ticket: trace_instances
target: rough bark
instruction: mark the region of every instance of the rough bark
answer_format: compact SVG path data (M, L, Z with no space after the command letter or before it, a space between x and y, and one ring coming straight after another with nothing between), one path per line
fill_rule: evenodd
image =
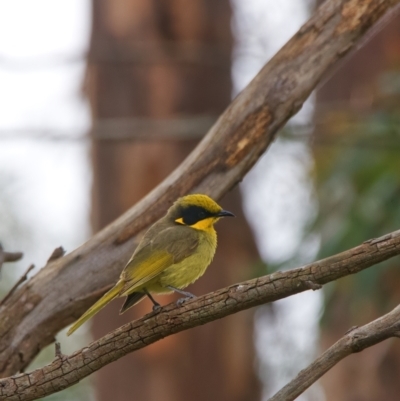
M27 366L40 349L52 342L56 333L74 320L115 281L137 242L135 235L161 216L169 205L179 196L192 191L207 193L218 199L236 184L254 164L274 138L277 132L294 113L298 110L329 68L352 49L357 42L398 0L328 0L318 8L311 18L260 72L246 88L235 99L188 158L162 183L139 203L79 248L67 255L48 264L9 299L0 311L0 375L10 375Z
M184 330L207 323L234 313L262 304L274 301L310 289L320 288L324 284L350 274L354 274L364 269L389 258L400 254L400 230L376 239L369 240L354 248L333 256L296 269L276 273L230 286L208 294L187 302L181 307L171 304L165 307L159 312L153 312L136 321L126 324L69 356L58 357L51 364L30 373L26 373L0 380L0 399L6 401L25 401L34 400L61 390L74 384L91 373L131 352L141 349L161 339Z

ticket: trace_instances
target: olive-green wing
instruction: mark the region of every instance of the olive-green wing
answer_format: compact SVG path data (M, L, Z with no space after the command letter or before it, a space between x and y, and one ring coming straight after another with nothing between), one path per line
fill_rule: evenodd
M143 286L149 281L161 273L167 268L172 265L180 262L191 255L196 251L199 241L199 237L196 231L182 226L175 226L163 230L144 246L137 250L121 274L121 278L125 284L120 295L126 295L139 287Z

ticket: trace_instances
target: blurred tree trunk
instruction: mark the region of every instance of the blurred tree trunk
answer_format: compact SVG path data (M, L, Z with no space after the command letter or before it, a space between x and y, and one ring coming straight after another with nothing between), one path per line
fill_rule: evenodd
M94 121L104 135L110 136L109 140L98 140L94 129L92 154L94 177L92 214L94 231L101 229L145 195L172 171L196 145L197 140L113 140L121 131L118 124L145 118L149 119L206 116L217 116L229 104L231 93L230 63L232 42L230 27L230 8L228 0L157 1L139 0L93 0L93 27L86 89L90 99ZM149 401L226 400L233 401L259 399L259 384L254 371L253 312L246 311L226 319L173 336L104 368L96 374L96 387L99 401L145 400ZM205 276L189 289L193 293L202 294L251 276L251 265L259 259L251 233L241 211L241 203L239 191L235 190L222 200L222 205L239 216L236 221L225 221L218 225L219 245L215 260ZM122 316L117 315L122 301L114 302L94 319L93 333L96 338L121 325L150 311L152 305L146 300ZM103 129L105 119L114 119L115 130ZM145 131L154 135L158 127L145 124ZM163 305L175 300L176 296L158 298ZM201 124L195 130L205 133L206 129ZM170 129L167 121L164 128Z
M352 112L362 116L372 112L378 106L383 104L386 109L395 107L399 110L399 90L396 99L396 107L393 103L395 97L386 95L395 88L383 87L389 73L400 77L400 18L397 17L361 49L351 56L317 92L316 115L318 119L322 116L330 125L328 129L334 132L333 125L338 125L344 113L348 115ZM396 341L387 341L343 361L322 378L327 401L373 401L377 400L394 401L400 400L400 381L395 379L400 377L400 343ZM399 276L390 278L391 283L385 295L385 300L378 300L371 295L367 302L358 303L363 305L356 311L349 304L353 287L350 278L345 279L342 285L336 285L334 293L331 297L332 301L327 307L326 320L322 330L322 346L324 350L341 337L354 323L354 314L360 322L365 323L379 316L379 302L383 302L387 305L389 300L398 303L399 285ZM317 138L329 134L327 129L316 133ZM327 157L326 148L321 149L321 159ZM397 81L391 80L393 86ZM376 141L380 141L377 135ZM362 280L359 276L356 280ZM387 277L382 279L389 281Z

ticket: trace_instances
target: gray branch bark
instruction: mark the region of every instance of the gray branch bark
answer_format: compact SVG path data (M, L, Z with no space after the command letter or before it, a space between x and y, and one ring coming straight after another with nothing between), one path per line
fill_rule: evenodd
M240 93L214 125L204 139L175 172L138 204L79 248L65 256L50 262L37 274L9 298L0 309L0 376L8 376L26 367L43 347L52 342L57 332L73 321L114 283L136 245L136 235L164 214L168 206L178 197L190 192L200 192L208 194L217 199L239 182L270 144L278 131L292 115L296 113L330 67L350 51L369 29L390 9L400 0L327 0L316 11L312 17L258 74L245 90ZM28 376L21 376L17 383L21 382ZM84 369L91 371L88 364Z
M28 401L37 399L61 390L74 384L91 373L131 352L138 350L168 336L221 318L248 308L274 301L310 289L310 284L315 288L334 280L357 272L396 255L400 255L400 230L379 238L368 241L354 248L333 256L296 269L276 273L230 286L192 300L180 307L172 304L162 308L161 313L153 312L136 321L126 324L71 355L58 357L51 364L30 373L26 373L0 380L0 399L6 401ZM344 339L339 348L334 347L333 360L328 351L323 365L302 376L304 390L315 380L338 361L362 345L369 346L386 338L383 334L370 337L371 341L363 341L361 337L349 345ZM292 394L301 394L292 385L288 391ZM282 401L295 398L277 398ZM356 338L352 333L350 338ZM359 333L359 329L353 333Z

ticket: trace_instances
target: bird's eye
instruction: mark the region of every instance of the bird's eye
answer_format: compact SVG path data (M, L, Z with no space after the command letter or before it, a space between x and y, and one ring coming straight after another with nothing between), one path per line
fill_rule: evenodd
M190 226L196 223L209 217L209 213L201 207L193 205L183 209L181 212L181 217L182 221L181 224L189 225Z

